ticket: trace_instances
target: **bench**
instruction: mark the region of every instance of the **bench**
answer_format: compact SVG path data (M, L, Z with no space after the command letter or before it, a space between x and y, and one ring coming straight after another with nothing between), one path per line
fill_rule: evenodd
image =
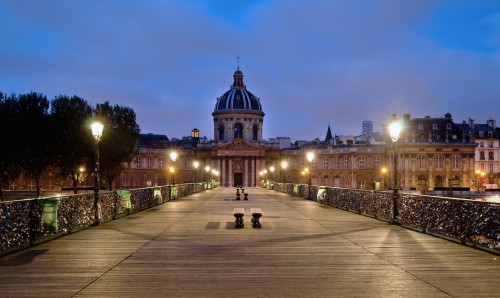
M233 213L233 214L235 218L235 228L242 228L244 227L243 220L244 212L244 208L234 208Z
M259 220L262 215L262 210L259 208L251 208L250 211L252 218L251 222L253 223L252 227L255 228L261 228L261 224L260 224Z

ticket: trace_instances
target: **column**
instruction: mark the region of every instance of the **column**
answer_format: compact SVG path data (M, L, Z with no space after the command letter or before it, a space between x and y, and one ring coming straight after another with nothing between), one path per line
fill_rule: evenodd
M248 158L245 157L244 160L244 167L243 171L244 179L243 184L246 188L247 187L249 186L248 181L249 181L248 164Z
M256 186L256 182L255 181L256 177L255 170L256 157L252 157L251 160L251 186Z
M221 186L226 186L225 182L226 177L225 166L225 157L221 157L222 162L221 175Z
M229 180L228 186L230 187L234 186L231 184L233 184L232 165L232 160L233 159L229 158L229 168L228 173L229 177L228 182Z

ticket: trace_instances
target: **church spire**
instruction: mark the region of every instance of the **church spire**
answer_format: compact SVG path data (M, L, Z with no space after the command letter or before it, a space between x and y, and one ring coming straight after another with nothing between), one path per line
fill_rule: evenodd
M326 136L325 141L325 142L329 142L327 143L331 142L332 139L333 141L333 137L331 131L330 125L329 123Z

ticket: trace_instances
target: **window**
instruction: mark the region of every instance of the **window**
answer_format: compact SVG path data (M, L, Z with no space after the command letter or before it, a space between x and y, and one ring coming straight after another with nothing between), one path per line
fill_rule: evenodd
M138 155L138 157L136 157L135 164L135 169L141 169L141 159Z
M304 161L305 161L303 157L299 158L299 169L302 170L303 170L305 166L304 165Z
M484 168L484 163L481 163L480 166L481 171L485 171L484 170L485 166Z
M147 157L147 167L148 169L152 169L153 167L153 158L151 157Z
M159 165L159 169L164 169L164 161L163 157L160 157L158 160Z
M219 140L225 140L225 129L224 125L220 125L219 128Z
M436 155L435 160L436 164L436 168L438 169L442 169L443 167L443 156L441 155Z
M421 170L422 169L426 168L426 164L425 155L418 155L418 166Z
M184 157L183 162L184 169L189 169L191 167L192 163L190 158L185 158Z
M456 154L452 156L452 168L455 169L459 169L460 161L460 156Z
M334 169L339 169L340 167L340 159L339 157L335 157L334 160Z
M480 160L485 160L485 153L486 152L482 151L480 153Z
M317 169L317 160L316 159L312 161L311 164L311 168L313 169Z
M358 168L361 169L365 169L366 161L366 156L358 156Z
M479 137L482 138L484 137L484 132L480 131L479 133Z
M489 172L492 173L493 173L494 167L494 165L493 164L489 164Z
M494 160L494 152L488 152L488 160Z
M491 132L488 132L488 137L491 138L493 137L493 132L489 131Z
M253 125L253 140L256 141L258 140L258 127L257 125Z
M381 158L380 156L375 156L374 159L374 167L375 169L379 169L380 168Z
M239 138L243 138L243 125L241 123L237 123L236 125L235 123L234 130L234 139Z
M344 169L349 169L349 156L344 156Z
M489 143L489 147L493 147L493 142L489 142L488 145Z
M422 123L419 123L418 125L418 129L421 130L425 129L424 128Z
M480 142L479 145L479 147L484 147L484 142Z
M433 125L432 123L432 129L434 130L438 130L438 126L435 122Z
M447 124L447 130L451 130L451 124Z
M329 177L328 176L324 176L323 181L323 185L329 185Z
M328 169L329 167L329 158L327 157L323 157L323 169Z

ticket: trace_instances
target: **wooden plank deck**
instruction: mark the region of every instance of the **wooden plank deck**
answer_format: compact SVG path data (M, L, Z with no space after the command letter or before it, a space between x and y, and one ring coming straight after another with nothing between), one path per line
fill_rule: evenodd
M500 297L500 257L454 243L365 217L283 194L258 188L246 188L250 201L235 201L235 188L219 188L162 205L158 207L64 237L0 259L0 297L257 297ZM265 211L261 229L252 229L249 216L243 229L234 229L233 208L260 208Z

